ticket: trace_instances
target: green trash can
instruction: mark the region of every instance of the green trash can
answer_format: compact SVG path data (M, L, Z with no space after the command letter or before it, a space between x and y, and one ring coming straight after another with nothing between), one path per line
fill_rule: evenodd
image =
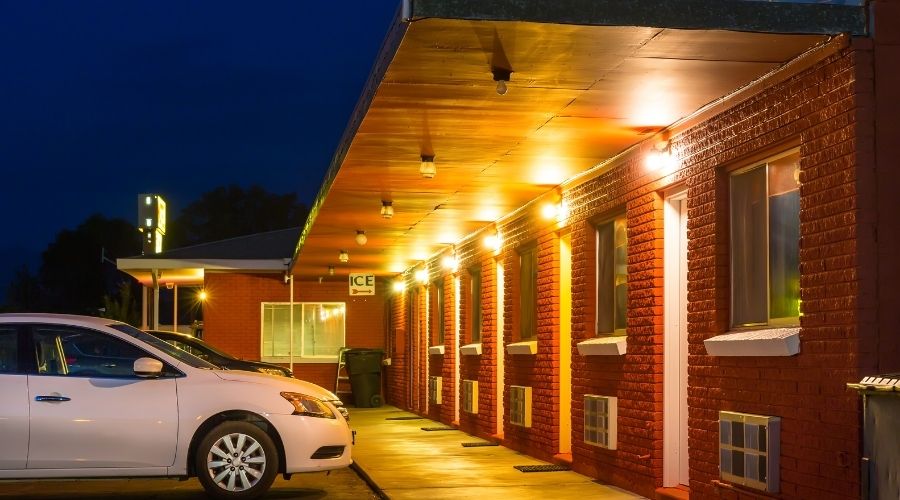
M381 382L382 361L384 352L379 349L352 348L347 350L344 354L349 375L355 407L362 408L380 407L382 405Z

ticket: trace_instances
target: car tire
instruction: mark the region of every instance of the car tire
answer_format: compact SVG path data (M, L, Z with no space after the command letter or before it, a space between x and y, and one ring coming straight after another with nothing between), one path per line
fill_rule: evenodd
M278 472L279 466L279 456L274 442L267 433L252 423L240 421L229 421L218 425L206 434L199 444L195 454L195 469L200 482L210 497L221 499L235 499L246 500L258 498L268 491Z

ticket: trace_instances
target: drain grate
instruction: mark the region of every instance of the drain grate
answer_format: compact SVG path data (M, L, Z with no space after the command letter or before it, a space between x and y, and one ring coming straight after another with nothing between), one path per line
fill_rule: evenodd
M424 419L424 417L414 416L401 416L397 417L388 417L384 419L386 420L420 420Z
M460 444L464 447L480 447L495 446L499 446L499 444L494 442L489 442L486 441L482 442L465 442Z
M567 471L572 470L566 466L550 464L544 465L518 465L513 467L522 472L528 473L529 472L546 472L563 471Z
M421 430L426 431L453 431L457 430L456 428L452 427L422 427Z

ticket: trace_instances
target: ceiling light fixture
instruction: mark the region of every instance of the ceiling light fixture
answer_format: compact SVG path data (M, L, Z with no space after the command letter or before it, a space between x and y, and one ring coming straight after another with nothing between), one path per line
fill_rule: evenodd
M358 245L362 246L366 244L368 240L367 236L363 230L357 230L356 233L355 240Z
M328 266L328 273L331 277L332 276L335 274L335 270L334 266Z
M436 167L434 161L434 155L428 155L422 154L421 156L420 173L423 178L431 178L435 177L436 173Z
M507 84L510 80L512 71L508 69L495 67L492 70L493 80L497 82L496 91L498 95L505 95L508 89Z
M392 218L394 214L394 210L392 206L392 201L382 200L382 205L380 214L383 218L388 219Z
M339 255L339 261L342 263L347 263L349 260L349 255L347 251L345 250L340 250Z

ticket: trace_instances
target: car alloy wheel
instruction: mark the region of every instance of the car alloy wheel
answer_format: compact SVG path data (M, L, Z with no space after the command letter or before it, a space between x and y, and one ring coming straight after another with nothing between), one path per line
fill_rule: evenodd
M219 498L255 498L266 492L273 482L278 469L278 455L272 440L262 429L248 422L224 422L208 433L201 443L196 458L197 474L207 492Z

